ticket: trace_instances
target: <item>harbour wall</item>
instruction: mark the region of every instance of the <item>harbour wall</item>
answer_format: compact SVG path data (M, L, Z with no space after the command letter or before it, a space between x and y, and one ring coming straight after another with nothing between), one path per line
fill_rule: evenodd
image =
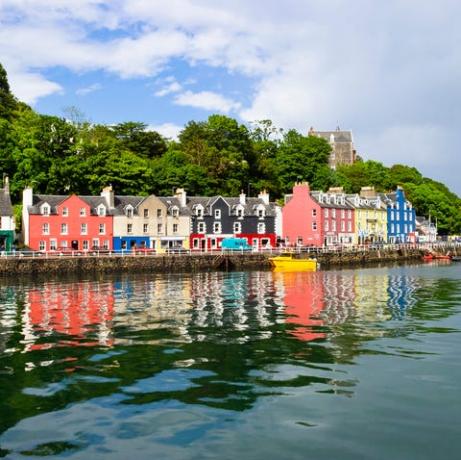
M46 257L42 256L33 258L19 257L0 257L0 275L43 274L85 273L94 272L100 273L137 272L169 273L178 272L191 272L211 270L229 270L266 269L270 267L269 258L273 255L265 253L246 253L226 254L195 254L140 256L105 256ZM420 260L424 252L421 248L408 248L397 249L330 252L325 252L314 255L322 268L337 267L361 266L389 262L415 261ZM459 248L451 248L450 252L458 255ZM306 253L303 257L309 257Z

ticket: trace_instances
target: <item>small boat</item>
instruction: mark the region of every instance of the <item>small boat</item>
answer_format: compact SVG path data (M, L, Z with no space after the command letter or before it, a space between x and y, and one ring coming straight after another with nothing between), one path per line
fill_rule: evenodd
M452 261L457 262L461 262L461 256L452 256L451 259Z
M269 260L273 268L278 271L317 271L317 260L309 258L295 258L293 254L282 254L275 257L270 257Z
M453 260L452 257L453 256L447 255L437 254L429 253L431 254L427 254L423 255L422 259L425 261L440 260Z

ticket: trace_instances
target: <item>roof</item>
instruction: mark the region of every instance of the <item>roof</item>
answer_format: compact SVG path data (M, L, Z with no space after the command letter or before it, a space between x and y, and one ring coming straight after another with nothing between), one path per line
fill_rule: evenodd
M13 216L13 209L9 193L7 190L3 188L4 189L0 189L0 215L3 216Z
M332 134L334 138L334 142L346 142L351 143L353 142L352 137L352 131L347 131L335 130L333 131L313 131L312 134L317 136L323 138L329 142L331 142L330 141Z
M322 208L348 209L352 209L354 208L351 204L350 205L346 199L346 195L340 194L343 195L345 199L345 203L343 204L329 203L325 203L320 201L320 195L329 196L334 195L336 194L323 193L325 192L317 191L312 191L310 194L313 200L319 204Z

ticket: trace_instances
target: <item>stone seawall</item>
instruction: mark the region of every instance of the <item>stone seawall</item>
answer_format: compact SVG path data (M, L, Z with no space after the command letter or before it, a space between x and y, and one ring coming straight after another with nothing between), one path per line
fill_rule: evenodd
M105 256L96 257L86 256L70 257L0 258L0 275L37 274L60 274L98 272L102 273L121 272L155 272L159 273L178 272L187 272L212 270L266 269L270 267L268 259L271 254L259 254L248 253L244 254L202 254L180 255L132 256L117 257ZM364 265L386 262L395 262L411 260L420 260L423 253L422 249L406 248L394 250L381 250L357 252L335 252L320 254L316 256L322 268ZM451 251L456 254L456 249Z

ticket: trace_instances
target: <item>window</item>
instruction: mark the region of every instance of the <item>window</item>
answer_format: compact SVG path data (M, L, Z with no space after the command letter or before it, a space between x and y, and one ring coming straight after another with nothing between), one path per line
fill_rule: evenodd
M313 217L317 216L317 210L316 209L312 209L312 215Z
M239 207L238 209L237 207L237 217L242 218L244 216L244 212L243 208Z
M396 224L396 233L400 233L400 224Z
M86 223L82 223L81 225L80 232L82 235L86 235L87 233L87 225Z
M214 212L214 215L215 219L221 219L221 211L220 209L216 209Z
M196 216L199 217L203 217L203 208L201 207L197 207L196 210Z
M81 217L85 217L86 215L86 208L80 208L80 215Z
M325 209L324 210L324 216L327 217L329 216L329 209L327 208Z
M133 216L133 208L129 207L126 210L126 214L127 218L132 218Z
M149 216L149 211L148 209L144 209L143 212L144 218L148 218Z
M55 239L50 239L50 250L56 250L57 248L57 240Z
M317 229L317 222L313 221L315 222L312 222L312 230L316 231Z
M42 234L46 234L45 235L49 234L49 223L44 223L42 226Z
M62 210L62 215L67 217L69 215L69 211L67 207L64 207Z
M259 208L257 212L258 217L260 218L264 217L264 209L260 208Z
M213 233L217 234L221 233L222 229L221 224L220 222L214 222L213 225Z
M49 206L46 205L42 207L42 215L48 216L50 214L50 210Z
M258 235L259 234L264 234L265 232L265 224L263 223L258 223L257 228Z
M341 221L341 231L344 232L345 230L345 221Z
M60 245L62 248L66 248L68 247L67 240L62 240Z
M143 225L143 233L148 233L148 224L146 223L144 224Z
M351 232L352 230L352 224L349 220L348 225L348 232Z
M395 218L395 216L394 211L391 211L391 220L394 220Z
M89 246L89 244L88 240L83 240L82 246L83 250L88 250Z
M199 239L193 239L193 248L195 249L199 248Z
M335 218L336 218L336 210L334 207L332 210L332 217Z
M100 223L99 226L99 234L105 234L105 225L104 223Z
M61 234L68 234L68 225L66 223L62 223L61 226Z
M405 234L408 233L408 228L406 223L404 226L404 232Z
M46 249L46 245L45 241L40 241L39 244L39 249L40 251L44 251Z
M130 223L128 224L127 225L127 233L130 234L132 233L132 224Z
M332 221L332 231L336 231L336 222L334 221Z
M98 216L105 216L106 214L106 208L102 205L100 205L97 210Z
M329 231L329 222L327 219L324 224L325 230L325 231Z
M173 232L175 235L178 231L178 224L173 224Z
M345 216L345 211L343 208L341 211L341 218L343 218L344 220Z
M98 238L94 238L93 240L92 238L92 248L97 249L99 249L99 240Z
M109 249L109 240L104 240L103 245L103 249L107 249L105 250Z
M157 209L157 218L161 218L162 214L162 210L161 209Z
M352 210L349 209L348 212L348 217L349 219L352 218Z
M158 225L157 223L157 233L162 233L163 231L163 224L159 223Z
M174 217L178 217L179 215L179 209L177 207L173 207L172 210L172 216Z
M394 233L395 231L395 229L394 224L391 224L391 233Z
M233 227L233 234L234 232L236 234L241 233L241 229L242 227L240 222L234 222Z
M204 222L200 222L198 225L198 233L204 234L205 232L206 234L206 226Z

